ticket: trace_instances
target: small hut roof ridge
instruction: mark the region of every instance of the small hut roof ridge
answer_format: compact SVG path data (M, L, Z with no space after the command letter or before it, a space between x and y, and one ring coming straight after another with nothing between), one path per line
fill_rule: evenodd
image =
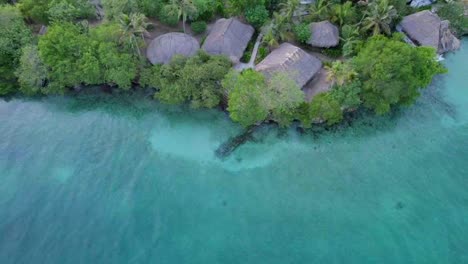
M236 19L232 18L227 19L223 18L216 21L216 22L213 28L207 37L202 47L207 53L215 55L226 55L235 63L237 63L243 55L244 51L253 35L254 29L252 26L242 23Z
M320 69L322 65L321 61L315 57L307 53L303 50L289 43L283 43L256 66L255 70L262 72L267 78L271 78L276 73L281 72L285 72L297 83L299 87L302 87L309 82Z
M177 55L181 55L189 57L195 55L200 48L200 46L197 40L191 36L183 33L176 32L172 32L160 36L152 40L147 50L147 57L152 64L166 64L170 62L173 56Z

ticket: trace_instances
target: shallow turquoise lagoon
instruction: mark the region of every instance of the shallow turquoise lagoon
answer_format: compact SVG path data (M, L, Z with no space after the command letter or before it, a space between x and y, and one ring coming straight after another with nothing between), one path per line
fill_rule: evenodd
M156 263L160 264L265 263L468 263L468 42L465 38L463 50L447 56L445 63L451 72L435 80L415 106L384 117L362 117L347 127L301 135L293 129L284 132L267 126L255 134L255 140L244 145L226 160L217 159L213 153L221 143L241 130L222 113L215 111L196 111L159 105L140 96L82 95L75 98L51 98L36 100L15 99L0 102L0 263L45 263L49 264L88 263Z

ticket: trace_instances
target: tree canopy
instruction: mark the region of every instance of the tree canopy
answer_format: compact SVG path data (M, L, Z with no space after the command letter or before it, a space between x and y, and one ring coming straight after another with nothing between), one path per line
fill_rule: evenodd
M21 15L16 7L9 5L0 6L0 85L0 95L4 95L15 91L16 87L17 87L15 73L14 75L15 70L18 66L21 55L21 51L24 46L32 42L32 36L31 32L24 22Z
M304 94L293 80L284 73L275 74L269 81L261 73L251 70L247 70L241 73L232 70L223 81L223 87L229 92L228 110L232 119L238 122L244 126L249 126L262 121L268 118L275 120L281 126L288 126L294 119L295 110L304 100Z
M199 51L198 55L189 58L179 55L174 56L170 63L166 65L156 65L143 71L140 83L147 87L152 87L158 89L154 97L165 103L174 104L179 104L189 102L192 107L197 108L211 108L219 105L222 95L222 91L220 82L230 69L231 63L227 57L217 55L213 57L202 51Z
M363 85L362 90L362 98L366 107L373 109L377 113L382 114L389 111L392 105L407 105L413 103L419 95L419 90L429 85L434 75L445 72L443 68L436 60L436 53L434 49L429 47L413 47L396 38L388 38L381 36L376 36L369 39L358 55L353 60L353 64Z
M119 45L114 39L114 33L103 30L109 25L105 25L88 31L88 28L68 23L53 24L49 29L46 35L40 38L38 47L41 59L50 71L49 76L49 85L44 91L52 93L64 93L66 88L76 86L82 83L90 85L105 83L118 86L123 89L130 89L132 80L136 77L137 71L137 60L128 48Z

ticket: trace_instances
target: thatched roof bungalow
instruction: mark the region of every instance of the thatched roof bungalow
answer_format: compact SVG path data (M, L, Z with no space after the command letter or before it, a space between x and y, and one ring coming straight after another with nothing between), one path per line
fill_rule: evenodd
M189 57L195 55L200 48L200 46L197 40L191 36L183 33L174 32L172 33L165 34L153 39L147 49L147 57L152 64L165 64L169 63L174 55L181 55Z
M307 43L313 47L326 48L336 47L339 43L339 31L337 27L328 21L324 21L320 22L312 23L309 25L311 33L311 36Z
M401 25L402 31L407 34L410 39L418 45L434 47L439 53L456 50L460 47L460 42L450 31L448 27L449 23L448 21L443 21L435 14L430 11L427 10L412 14L403 18Z
M263 61L258 64L255 69L260 72L261 72L268 78L272 77L273 74L280 72L286 72L301 88L309 82L321 68L322 64L320 60L304 51L300 48L288 43L283 43L266 57Z
M244 52L255 31L252 26L242 23L236 19L232 18L227 19L223 18L218 20L204 42L202 49L204 49L207 53L215 55L227 55L233 63L238 63Z

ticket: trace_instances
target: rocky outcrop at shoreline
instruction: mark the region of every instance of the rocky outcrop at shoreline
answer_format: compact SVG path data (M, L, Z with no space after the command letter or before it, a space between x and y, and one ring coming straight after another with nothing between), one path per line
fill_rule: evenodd
M427 10L404 17L401 23L402 30L416 45L434 47L439 54L456 50L460 48L460 41L452 33L449 28L449 21L445 20L442 21L438 15Z

